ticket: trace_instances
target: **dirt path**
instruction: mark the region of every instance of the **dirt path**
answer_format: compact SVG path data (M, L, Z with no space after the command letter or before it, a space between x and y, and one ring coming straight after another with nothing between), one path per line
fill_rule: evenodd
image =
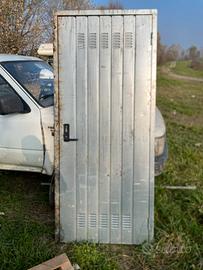
M171 69L167 67L163 67L162 66L161 71L166 74L172 78L182 80L184 80L198 82L203 82L203 79L199 78L186 76L180 75L178 75L174 73L170 70Z

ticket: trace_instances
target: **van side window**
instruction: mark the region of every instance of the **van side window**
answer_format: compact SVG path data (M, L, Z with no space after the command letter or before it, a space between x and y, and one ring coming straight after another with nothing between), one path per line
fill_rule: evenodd
M29 93L42 107L46 107L53 106L54 102L54 78L53 71L52 67L47 64L47 63L43 61L38 60L36 61L20 61L6 62L1 64L11 75L25 90L29 92Z
M25 102L15 91L5 79L0 75L0 115L12 114L17 113L28 113L31 111L29 107Z
M6 96L11 95L16 95L16 94L12 88L4 78L0 75L0 98L6 95Z

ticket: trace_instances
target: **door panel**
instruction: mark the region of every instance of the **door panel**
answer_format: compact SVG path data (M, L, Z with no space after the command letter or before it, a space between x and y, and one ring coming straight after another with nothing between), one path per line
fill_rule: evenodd
M35 105L35 104L29 101L25 94L11 78L2 70L0 70L0 99L1 97L1 93L6 89L21 97L21 95L25 97L27 103L31 110L29 113L15 113L4 115L0 115L0 128L1 132L0 141L0 169L24 170L31 171L41 171L43 166L43 143L41 126L40 121L40 113L39 109Z
M103 239L104 242L108 243L110 240L110 234L108 228L107 230L108 215L110 207L110 165L109 167L111 156L110 150L111 136L111 126L110 122L111 116L111 45L111 17L100 16L100 75L99 88L102 89L102 93L103 94L99 95L100 105L99 130L104 132L100 132L99 149L99 188L98 201L100 208L101 215L100 216L100 220L99 239Z
M152 77L152 62L154 55L152 51L152 30L153 16L144 14L128 15L123 10L123 14L111 16L107 15L102 11L100 15L68 16L57 16L58 34L56 60L57 67L56 74L59 78L56 82L59 114L56 120L60 127L59 142L56 136L56 144L59 156L60 184L60 236L62 241L91 240L96 242L113 243L138 244L150 238L149 220L153 214L153 209L151 197L154 178L152 162L154 158L153 147L155 103L154 104L155 88L151 86L154 81ZM77 138L79 141L64 141L64 124L70 124L70 138Z
M61 64L61 71L59 75L59 79L61 83L59 87L64 87L67 91L61 91L61 100L63 100L63 106L68 109L65 111L61 111L61 116L63 119L63 123L70 123L70 135L72 138L76 138L76 122L75 117L76 113L76 66L75 60L76 50L76 37L75 39L76 31L75 18L70 17L67 21L62 19L61 23L62 23L59 35L61 42L61 51L67 50L67 55L59 55L60 60ZM61 234L63 234L63 231L68 233L70 237L70 241L74 241L76 234L76 227L72 224L75 224L76 216L76 211L75 207L76 197L76 145L74 142L66 143L61 139L61 149L62 153L60 161L61 166L65 169L60 173L61 181L60 185L61 203L61 225L62 229ZM60 135L64 134L64 127L62 123L59 127L60 129ZM69 175L69 182L67 185L66 179L66 175ZM81 71L81 77L84 78L84 72ZM85 159L82 152L80 157ZM71 155L66 155L67 152L71 153ZM67 196L70 197L68 201L66 200ZM67 47L67 41L70 44ZM58 148L58 144L56 143L56 144ZM77 87L79 87L78 83ZM78 205L79 208L79 202Z

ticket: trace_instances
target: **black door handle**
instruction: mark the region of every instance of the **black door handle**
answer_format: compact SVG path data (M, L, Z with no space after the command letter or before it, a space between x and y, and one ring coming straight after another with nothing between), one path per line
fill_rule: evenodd
M70 126L71 125L67 124L62 125L64 126L64 132L63 137L65 142L73 141L77 141L79 140L75 138L75 139L70 138Z

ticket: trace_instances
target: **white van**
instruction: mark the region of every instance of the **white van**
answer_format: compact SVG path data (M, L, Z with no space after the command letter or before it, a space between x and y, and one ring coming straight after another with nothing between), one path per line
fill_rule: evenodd
M52 176L54 169L54 85L53 70L51 66L39 58L15 55L6 55L0 54L0 128L1 132L0 141L0 169L5 170L13 170L38 172ZM166 133L166 127L162 116L157 107L156 112L155 143L155 174L158 175L162 172L164 163L167 158Z

